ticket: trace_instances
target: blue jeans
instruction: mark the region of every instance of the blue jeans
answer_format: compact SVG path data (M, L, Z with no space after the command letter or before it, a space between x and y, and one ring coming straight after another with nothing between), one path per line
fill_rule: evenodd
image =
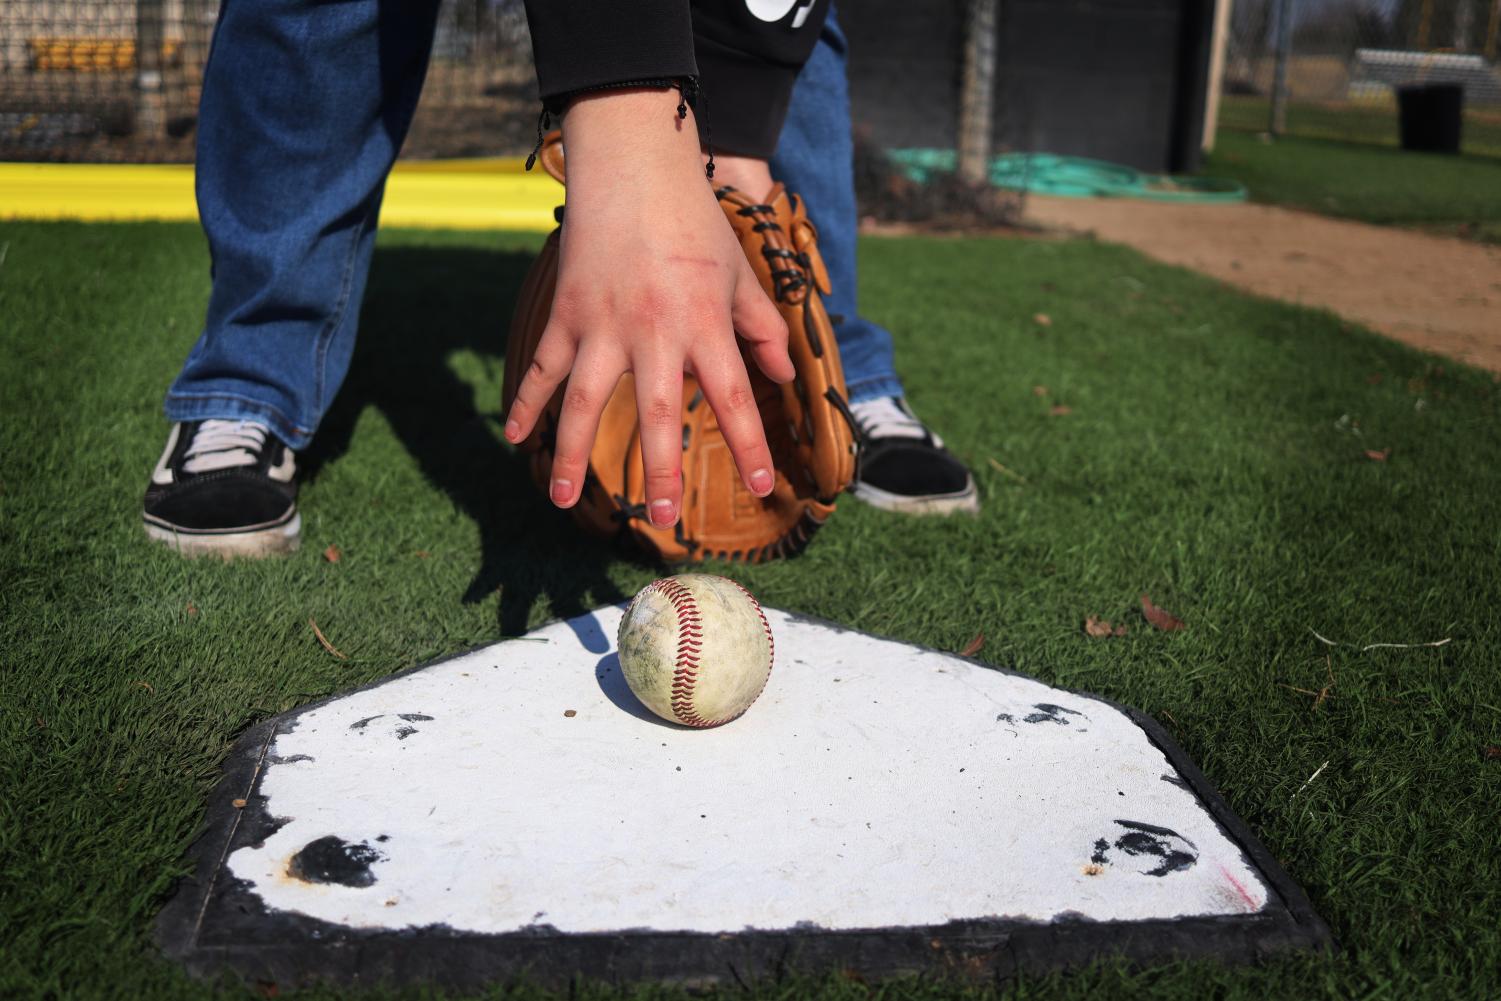
M831 9L810 60L799 74L771 168L773 176L806 200L809 214L819 233L819 247L830 274L831 293L824 301L829 313L840 318L835 327L851 403L904 392L894 368L892 335L884 328L860 316L857 307L857 214L853 177L853 147L846 65L847 43Z
M212 289L204 329L166 397L168 419L242 418L260 420L293 449L306 448L344 379L351 359L385 181L406 135L427 69L438 7L436 0L353 0L320 4L304 0L224 0L205 74L197 147L197 198L212 261ZM842 35L832 26L821 38L808 85L799 82L777 163L792 188L807 194L836 290L828 309L847 316L838 333L851 390L897 386L890 368L890 338L882 330L854 319L854 206Z

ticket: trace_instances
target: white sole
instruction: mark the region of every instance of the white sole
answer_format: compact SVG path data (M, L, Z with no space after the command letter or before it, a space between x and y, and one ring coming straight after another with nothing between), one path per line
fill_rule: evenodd
M188 557L213 556L223 558L261 558L292 553L300 546L300 513L294 513L289 522L255 530L227 533L196 533L177 530L148 520L144 522L145 532L150 539L165 545Z
M942 516L954 514L978 514L980 507L978 492L971 477L965 489L951 494L910 497L892 493L857 481L850 487L849 492L859 500L879 509L912 515L931 516Z

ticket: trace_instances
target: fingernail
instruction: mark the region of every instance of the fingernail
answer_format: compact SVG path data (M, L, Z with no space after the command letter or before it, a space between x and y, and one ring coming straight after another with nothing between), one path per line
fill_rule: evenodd
M650 508L651 521L658 527L670 527L676 519L676 507L672 500L661 499L651 503Z
M520 439L520 428L519 423L513 419L506 422L505 429L505 435L508 440L514 443Z
M571 481L564 479L557 479L552 482L551 493L551 498L555 504L566 504L572 497L572 486Z
M762 468L752 472L750 476L750 483L752 491L758 496L765 496L771 492L773 485L773 479L769 470Z

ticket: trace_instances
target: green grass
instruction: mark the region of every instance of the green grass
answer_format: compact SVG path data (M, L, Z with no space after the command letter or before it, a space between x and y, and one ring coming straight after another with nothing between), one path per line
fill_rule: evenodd
M984 631L986 660L1146 709L1164 723L1311 897L1343 945L1339 954L1234 968L1203 961L1134 972L1112 965L1012 986L1015 997L1476 998L1501 996L1500 765L1484 749L1501 743L1501 427L1492 377L1423 356L1320 313L1254 299L1124 250L1085 242L911 238L869 241L862 246L866 311L893 328L914 403L974 467L986 499L979 519L909 521L847 502L804 558L732 572L770 604L950 650ZM0 225L0 801L0 996L174 999L257 995L189 980L152 947L150 924L177 877L226 748L257 719L634 591L654 574L578 537L537 496L496 428L503 331L533 236L384 233L353 372L310 459L303 552L282 562L185 562L143 540L139 496L166 431L159 398L197 332L208 284L204 244L192 226ZM757 986L753 998L868 998L860 982L840 977ZM1143 592L1190 623L1185 633L1154 633L1132 610ZM873 997L927 999L961 995L943 983L897 981ZM1079 627L1088 613L1131 623L1122 640L1088 640ZM1444 639L1443 648L1358 650L1360 644ZM312 637L310 616L350 659L336 661ZM677 997L649 988L580 996ZM1322 703L1286 688L1329 686ZM1355 646L1324 647L1309 630Z
M1322 103L1290 102L1287 109L1287 133L1294 135L1396 147L1399 141L1398 113L1394 101L1363 103ZM1501 110L1471 106L1465 108L1462 132L1462 148L1466 154L1501 157ZM1270 101L1264 97L1225 94L1220 105L1219 126L1223 129L1260 133L1268 129Z
M1245 184L1252 199L1377 224L1421 228L1485 242L1501 243L1501 158L1465 154L1457 156L1417 153L1380 145L1288 135L1269 142L1251 133L1222 128L1202 169L1205 174L1233 178Z

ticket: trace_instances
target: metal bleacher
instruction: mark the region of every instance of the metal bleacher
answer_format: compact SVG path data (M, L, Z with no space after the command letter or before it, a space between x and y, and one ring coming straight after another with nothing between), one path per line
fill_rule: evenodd
M1356 50L1349 81L1349 96L1355 99L1388 96L1396 87L1437 83L1460 84L1464 89L1466 106L1501 106L1501 77L1494 66L1478 55L1361 48Z

